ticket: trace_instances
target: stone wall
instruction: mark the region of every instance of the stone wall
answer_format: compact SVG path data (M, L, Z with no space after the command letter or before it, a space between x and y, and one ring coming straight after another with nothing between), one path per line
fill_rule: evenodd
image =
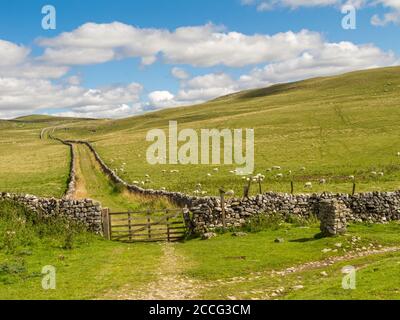
M102 234L102 227L101 214L102 210L101 205L89 199L79 200L58 199L52 198L41 198L30 195L20 195L8 193L0 193L0 200L8 200L23 205L43 217L62 216L83 223L89 231L94 232L98 234Z
M328 193L318 194L298 194L294 195L281 193L267 193L244 199L225 199L226 223L227 227L244 225L248 219L257 214L281 214L285 217L295 215L306 218L314 215L320 218L320 202L331 199L337 200L346 210L345 219L350 222L359 222L382 223L394 220L400 220L400 191L394 192L378 192L362 193L351 196L347 194L332 194ZM135 185L128 184L106 165L91 143L84 141L76 141L72 140L64 141L57 138L53 138L71 146L76 143L86 145L93 153L105 174L114 182L125 186L130 192L149 196L164 197L181 207L188 207L192 214L192 225L196 232L202 233L222 226L222 211L220 197L196 197L177 192L148 189L144 189Z
M343 204L343 211L345 211L345 219L349 222L359 222L382 223L395 220L400 220L400 191L394 192L380 192L362 193L352 196L345 194L332 194L328 193L318 194L301 194L295 195L279 193L268 193L245 199L227 199L225 203L226 221L227 226L238 226L242 225L255 214L280 214L285 217L292 215L308 218L313 215L321 219L321 207L320 203L326 200L335 200ZM193 221L198 232L204 232L222 226L222 213L221 203L219 198L204 198L193 201L191 208L193 215Z

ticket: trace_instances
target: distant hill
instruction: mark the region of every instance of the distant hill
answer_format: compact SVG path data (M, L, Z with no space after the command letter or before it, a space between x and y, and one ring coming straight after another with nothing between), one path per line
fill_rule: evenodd
M28 123L54 122L52 121L68 121L87 120L91 120L93 119L85 118L64 117L51 116L49 115L29 115L27 116L23 116L15 118L9 121L21 122Z

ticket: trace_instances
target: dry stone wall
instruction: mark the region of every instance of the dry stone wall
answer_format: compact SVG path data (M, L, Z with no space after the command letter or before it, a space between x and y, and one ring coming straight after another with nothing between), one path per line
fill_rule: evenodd
M294 195L281 193L267 193L244 199L225 199L226 224L228 227L244 225L252 216L259 214L280 214L285 217L292 215L308 218L314 215L321 219L321 203L327 200L335 200L339 205L333 205L337 210L326 211L333 217L327 218L324 213L324 221L330 221L329 218L336 219L335 212L346 212L342 216L342 223L353 222L383 223L394 220L400 220L400 191L394 192L378 192L362 193L351 196L347 194L333 194L329 193L315 194L298 194ZM91 143L84 141L77 141L71 140L65 141L53 138L70 145L77 143L86 145L93 153L105 174L115 183L123 184L130 192L150 196L164 197L182 207L187 207L192 213L191 225L194 231L200 233L207 232L223 225L222 218L222 210L220 198L216 197L194 197L182 193L148 189L144 189L135 185L128 184L106 165Z
M41 198L30 195L21 195L9 193L0 193L0 200L6 200L15 202L26 207L44 218L55 216L62 216L75 221L83 223L89 231L99 234L102 234L102 222L101 218L102 209L100 204L89 199L79 200L58 199L52 198Z

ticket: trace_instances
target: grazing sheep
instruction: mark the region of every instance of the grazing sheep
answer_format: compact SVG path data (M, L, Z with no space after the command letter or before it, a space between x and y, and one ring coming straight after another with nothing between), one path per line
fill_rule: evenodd
M305 183L304 187L307 188L311 189L313 186L312 182L308 182L306 183Z
M351 180L354 180L355 178L355 176L354 175L350 175L348 178Z
M150 177L147 173L145 176L146 178L150 178Z
M162 186L161 191L166 191L166 189L167 188L163 187Z
M162 173L166 173L166 170L162 170Z
M326 184L326 179L320 179L319 183L322 184L320 185Z
M210 173L207 174L208 177L212 177L212 174Z
M400 152L397 152L397 156L400 157Z
M265 170L268 172L271 172L272 170L273 169L269 168Z
M283 174L281 173L279 174L278 175L277 173L276 178L283 178Z
M220 170L218 168L214 168L213 170L214 172L218 172Z
M372 176L377 176L377 172L373 171L370 173Z
M305 167L301 167L300 170L302 171L306 171L306 168Z
M202 191L201 194L203 195L205 195L209 192L206 191Z
M378 175L382 177L384 176L384 173L383 172L379 172Z
M230 196L234 196L235 194L234 190L230 190L226 192L225 195Z
M275 170L281 170L281 167L279 166L273 166L272 169Z
M132 183L135 185L139 184L139 181L133 181Z

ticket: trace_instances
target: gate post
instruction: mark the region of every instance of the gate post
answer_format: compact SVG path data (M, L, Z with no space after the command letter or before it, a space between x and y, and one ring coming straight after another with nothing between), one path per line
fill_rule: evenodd
M102 208L102 215L103 233L104 237L108 240L111 240L111 227L109 210L108 208L104 208L103 210Z

